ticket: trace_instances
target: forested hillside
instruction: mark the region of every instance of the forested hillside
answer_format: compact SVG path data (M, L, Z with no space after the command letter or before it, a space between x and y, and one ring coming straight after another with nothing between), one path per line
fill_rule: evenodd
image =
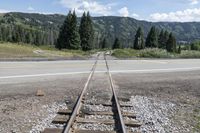
M131 18L109 16L104 17L94 17L93 20L95 33L94 42L97 49L102 41L106 37L108 45L111 47L115 39L115 37L119 38L122 43L124 47L132 47L134 42L134 38L136 31L139 26L144 30L144 36L146 37L151 27L156 25L157 29L164 29L173 32L177 39L177 41L188 41L188 42L200 39L200 23L198 22L181 23L175 22L177 23L169 22L162 22L152 23L154 22L141 21ZM22 13L9 13L5 14L0 14L0 41L19 42L29 43L37 45L54 45L58 37L59 29L63 22L66 16L57 14L51 15L34 14ZM80 17L77 22L80 24Z

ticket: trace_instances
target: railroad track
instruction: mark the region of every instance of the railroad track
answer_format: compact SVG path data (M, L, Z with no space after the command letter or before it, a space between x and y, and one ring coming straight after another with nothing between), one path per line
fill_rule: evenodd
M92 68L84 87L77 100L73 109L71 110L60 110L59 109L58 114L55 118L52 123L57 124L64 124L63 128L47 128L42 132L45 133L126 133L131 132L130 128L139 128L141 125L141 123L135 119L137 117L134 113L122 111L121 107L131 107L131 105L121 104L120 103L117 97L116 90L112 77L107 59L106 58L106 53L103 54L101 53L105 62L106 70L107 70L106 74L108 77L112 95L111 93L110 103L101 103L101 106L105 107L110 107L112 111L81 111L85 103L86 95L87 90L91 82L96 69L100 54L97 55L97 58ZM108 130L104 129L103 130L81 129L74 125L78 124L76 123L83 124L89 123L92 124L96 124L113 125L114 128L112 130ZM82 117L86 115L91 115L95 116L100 115L101 117L104 116L112 116L113 119L89 119ZM129 118L132 120L124 120L124 117Z

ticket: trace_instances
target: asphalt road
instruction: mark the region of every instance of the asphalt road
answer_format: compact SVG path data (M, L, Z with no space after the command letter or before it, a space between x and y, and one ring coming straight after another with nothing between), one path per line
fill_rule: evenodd
M78 60L74 61L53 61L31 62L0 62L0 85L5 85L9 86L9 84L17 84L34 83L53 80L69 78L74 76L79 77L82 75L87 76L91 69L95 60ZM174 72L200 70L200 59L182 59L178 60L108 60L109 65L111 73L115 74L122 73L126 74L127 73L151 73ZM102 73L106 72L105 61L101 57L97 64L96 73Z
M69 75L74 74L85 74L89 72L92 67L94 60L83 61L79 61L75 60L77 61L58 61L26 62L0 62L0 80L7 79L27 78L34 77L41 77ZM178 60L109 60L109 65L112 73L139 73L160 72L184 71L199 70L200 70L200 59L182 59ZM105 64L104 60L99 60L97 68L97 72L105 72L106 70L105 68Z

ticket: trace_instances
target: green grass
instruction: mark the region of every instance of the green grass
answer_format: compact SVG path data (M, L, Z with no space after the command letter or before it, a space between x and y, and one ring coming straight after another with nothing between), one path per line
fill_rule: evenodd
M139 51L132 49L117 49L113 51L112 56L114 56L118 58L129 58L138 57L138 55Z
M67 57L78 57L83 58L89 56L93 51L88 52L84 52L80 50L61 50L63 51L58 50L53 47L47 46L39 46L39 47L27 44L17 43L5 43L1 42L0 45L0 58L22 58L31 57L35 58L39 57L41 58L45 58L62 57L60 58Z
M196 121L196 125L195 125L193 130L195 131L193 132L200 132L200 110L199 109L195 109L194 112L194 120Z
M186 51L181 51L183 52L179 55L177 56L180 58L200 58L200 51L188 50L184 50Z
M135 50L133 49L118 49L114 50L112 55L118 58L200 58L200 51L196 51L186 50L182 51L181 54L172 53L168 53L166 50L154 48L154 49Z
M32 51L35 49L33 46L29 45L20 44L4 43L0 43L0 58L16 58L21 57L19 58L24 57L37 57L40 56L36 54Z

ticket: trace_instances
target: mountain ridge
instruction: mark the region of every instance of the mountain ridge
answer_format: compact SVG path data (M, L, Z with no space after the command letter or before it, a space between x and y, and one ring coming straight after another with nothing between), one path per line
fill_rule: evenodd
M200 39L200 22L152 22L144 20L138 20L134 18L129 17L111 16L101 16L97 17L92 17L94 23L95 37L95 44L97 48L105 36L110 44L108 45L111 46L115 38L116 37L117 37L121 40L122 44L126 47L131 47L133 44L134 37L137 29L138 27L142 27L143 28L145 37L146 37L149 30L150 30L151 26L156 26L158 30L164 29L174 33L178 41L184 41L189 42ZM55 33L54 42L59 32L59 28L62 24L65 18L65 15L59 14L49 14L29 13L13 12L9 12L11 13L6 13L2 15L0 15L0 25L21 25L24 27L28 28L32 28L43 32L47 32L50 29L54 31ZM79 23L80 22L80 18L78 18Z

